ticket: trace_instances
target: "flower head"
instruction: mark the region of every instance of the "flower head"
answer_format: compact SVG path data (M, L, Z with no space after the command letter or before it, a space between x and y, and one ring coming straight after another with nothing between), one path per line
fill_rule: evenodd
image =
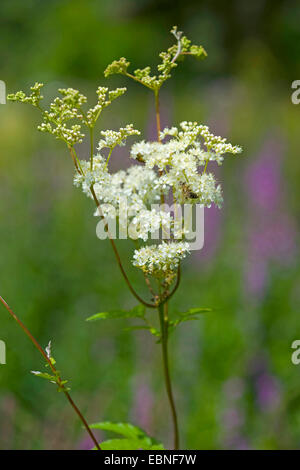
M103 148L108 148L112 149L118 145L121 146L125 145L126 139L130 136L136 135L140 135L140 131L133 128L133 124L128 124L125 128L121 128L117 131L111 130L101 131L101 134L104 138L99 141L98 148L99 152Z

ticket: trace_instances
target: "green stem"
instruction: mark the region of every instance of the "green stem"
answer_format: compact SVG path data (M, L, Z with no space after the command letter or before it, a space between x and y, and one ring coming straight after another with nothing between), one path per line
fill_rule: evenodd
M160 144L161 142L160 132L161 130L160 114L159 95L159 89L155 89L154 91L155 99L155 109L156 119L157 135L157 139ZM165 200L165 198L163 192L162 193L160 197L161 204L164 204ZM162 176L163 172L162 170L159 170L159 176Z
M155 90L154 92L155 96L155 104L156 120L157 132L157 136L158 142L161 142L160 133L161 129L160 116L159 95L159 90Z
M93 169L93 162L94 144L94 129L92 126L90 129L90 166L91 172Z
M109 149L111 150L109 151L107 159L105 164L104 169L106 169L110 160L111 154L112 156L113 147Z
M168 347L168 305L166 301L164 304L160 304L158 308L159 317L161 330L161 338L162 350L163 364L165 384L171 410L173 426L174 434L174 450L179 450L179 434L177 414L173 394L170 374L169 370Z
M172 387L169 369L168 346L168 328L169 324L168 317L168 304L166 299L164 303L161 303L158 307L159 318L160 322L162 351L163 363L164 377L167 394L171 410L174 434L174 450L179 449L179 433L177 415L174 398L173 396ZM157 137L158 142L161 142L160 134L161 128L160 117L159 94L159 90L155 90L155 111L156 115ZM176 291L180 281L180 270L178 270L177 281L174 289L171 295ZM164 204L164 196L162 193L161 198L161 203Z

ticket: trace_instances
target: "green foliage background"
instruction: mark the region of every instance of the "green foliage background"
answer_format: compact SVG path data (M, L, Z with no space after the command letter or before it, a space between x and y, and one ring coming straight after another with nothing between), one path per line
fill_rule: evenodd
M210 124L213 130L245 148L242 157L228 159L218 177L224 188L225 205L222 211L207 209L206 244L201 253L195 253L185 265L182 286L172 301L172 308L213 307L215 311L181 326L171 339L172 371L179 412L183 447L188 449L237 448L298 448L300 444L300 419L299 368L291 363L291 342L300 337L300 274L298 258L299 222L299 108L291 103L291 82L300 78L299 31L299 4L295 1L191 1L117 0L110 2L92 0L30 1L11 0L0 2L0 78L6 82L8 92L25 89L36 81L46 82L45 99L51 98L59 86L70 86L80 89L92 99L97 85L128 86L128 92L108 109L101 121L101 128L116 128L131 122L151 138L155 124L152 97L147 91L121 77L104 80L103 69L113 60L125 55L137 68L156 63L158 54L173 42L168 32L175 23L196 43L203 44L209 57L201 63L187 60L174 73L162 95L162 121L164 125L176 124L181 120L193 120ZM85 318L100 311L133 307L135 303L126 288L107 243L96 239L92 204L72 184L72 163L62 144L36 131L39 115L30 107L9 104L0 106L0 292L44 346L51 338L58 367L70 382L73 394L90 421L131 421L170 447L171 433L168 407L163 384L160 350L146 331L128 332L126 319L85 324ZM1 307L0 316L0 338L7 343L7 365L0 365L0 449L58 449L91 447L78 421L62 395L28 372L42 367L41 359L22 332ZM131 244L118 242L131 276L140 290L144 289L142 281L130 264ZM247 274L250 264L254 264L255 289L250 289ZM253 261L253 237L264 244ZM126 167L128 163L125 149L114 164ZM260 174L259 163L267 152L267 168ZM276 203L272 207L265 203L271 192ZM256 200L262 190L267 192L264 199ZM268 222L275 219L277 230Z

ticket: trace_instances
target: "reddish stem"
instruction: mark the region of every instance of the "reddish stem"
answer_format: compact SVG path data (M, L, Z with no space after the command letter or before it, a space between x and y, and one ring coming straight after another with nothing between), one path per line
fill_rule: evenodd
M59 376L55 367L45 351L34 337L24 324L17 316L9 306L5 300L0 296L0 301L10 314L15 320L19 325L28 337L44 358L54 374L57 380L58 384L63 391L69 402L78 416L79 417L98 450L102 450L97 440L84 417L74 402L69 393L65 387L62 383L61 377Z

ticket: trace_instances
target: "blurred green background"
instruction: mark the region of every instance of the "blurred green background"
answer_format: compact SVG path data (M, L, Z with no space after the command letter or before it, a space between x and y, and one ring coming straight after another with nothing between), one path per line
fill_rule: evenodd
M129 92L110 107L103 116L99 129L116 128L131 122L149 138L153 137L155 125L152 96L144 89L120 76L104 79L102 70L113 60L125 55L135 68L157 64L158 53L173 44L168 32L175 23L197 44L203 44L209 56L203 63L188 59L177 69L162 92L162 125L175 125L182 120L193 120L210 125L214 132L245 148L241 157L228 157L217 176L223 186L225 203L222 210L206 209L205 246L185 263L182 286L172 301L170 308L213 307L216 311L179 328L171 340L173 378L180 420L182 447L188 449L284 449L300 447L300 369L291 362L291 343L300 337L300 272L298 258L299 221L300 133L300 108L291 103L291 82L300 78L300 2L279 0L243 1L113 0L29 1L12 0L0 2L0 79L5 81L8 93L27 88L36 81L45 82L45 98L54 97L57 87L77 87L93 101L97 85L127 86ZM0 105L0 292L44 346L51 338L59 369L70 382L73 395L90 422L105 420L134 422L169 446L172 441L168 406L163 383L160 349L148 333L126 331L127 321L109 321L92 324L85 323L86 317L109 308L127 308L135 304L118 270L108 243L96 239L92 204L72 183L72 163L62 143L35 130L40 118L37 111L23 105ZM41 370L43 362L24 334L1 306L0 313L0 338L7 344L7 365L0 365L0 449L89 449L91 444L68 403L51 385L31 375L29 370ZM142 280L131 266L127 242L118 242L131 277L140 292L145 292ZM120 154L118 164L124 167L129 163L125 149ZM84 157L88 147L83 144L80 157Z

